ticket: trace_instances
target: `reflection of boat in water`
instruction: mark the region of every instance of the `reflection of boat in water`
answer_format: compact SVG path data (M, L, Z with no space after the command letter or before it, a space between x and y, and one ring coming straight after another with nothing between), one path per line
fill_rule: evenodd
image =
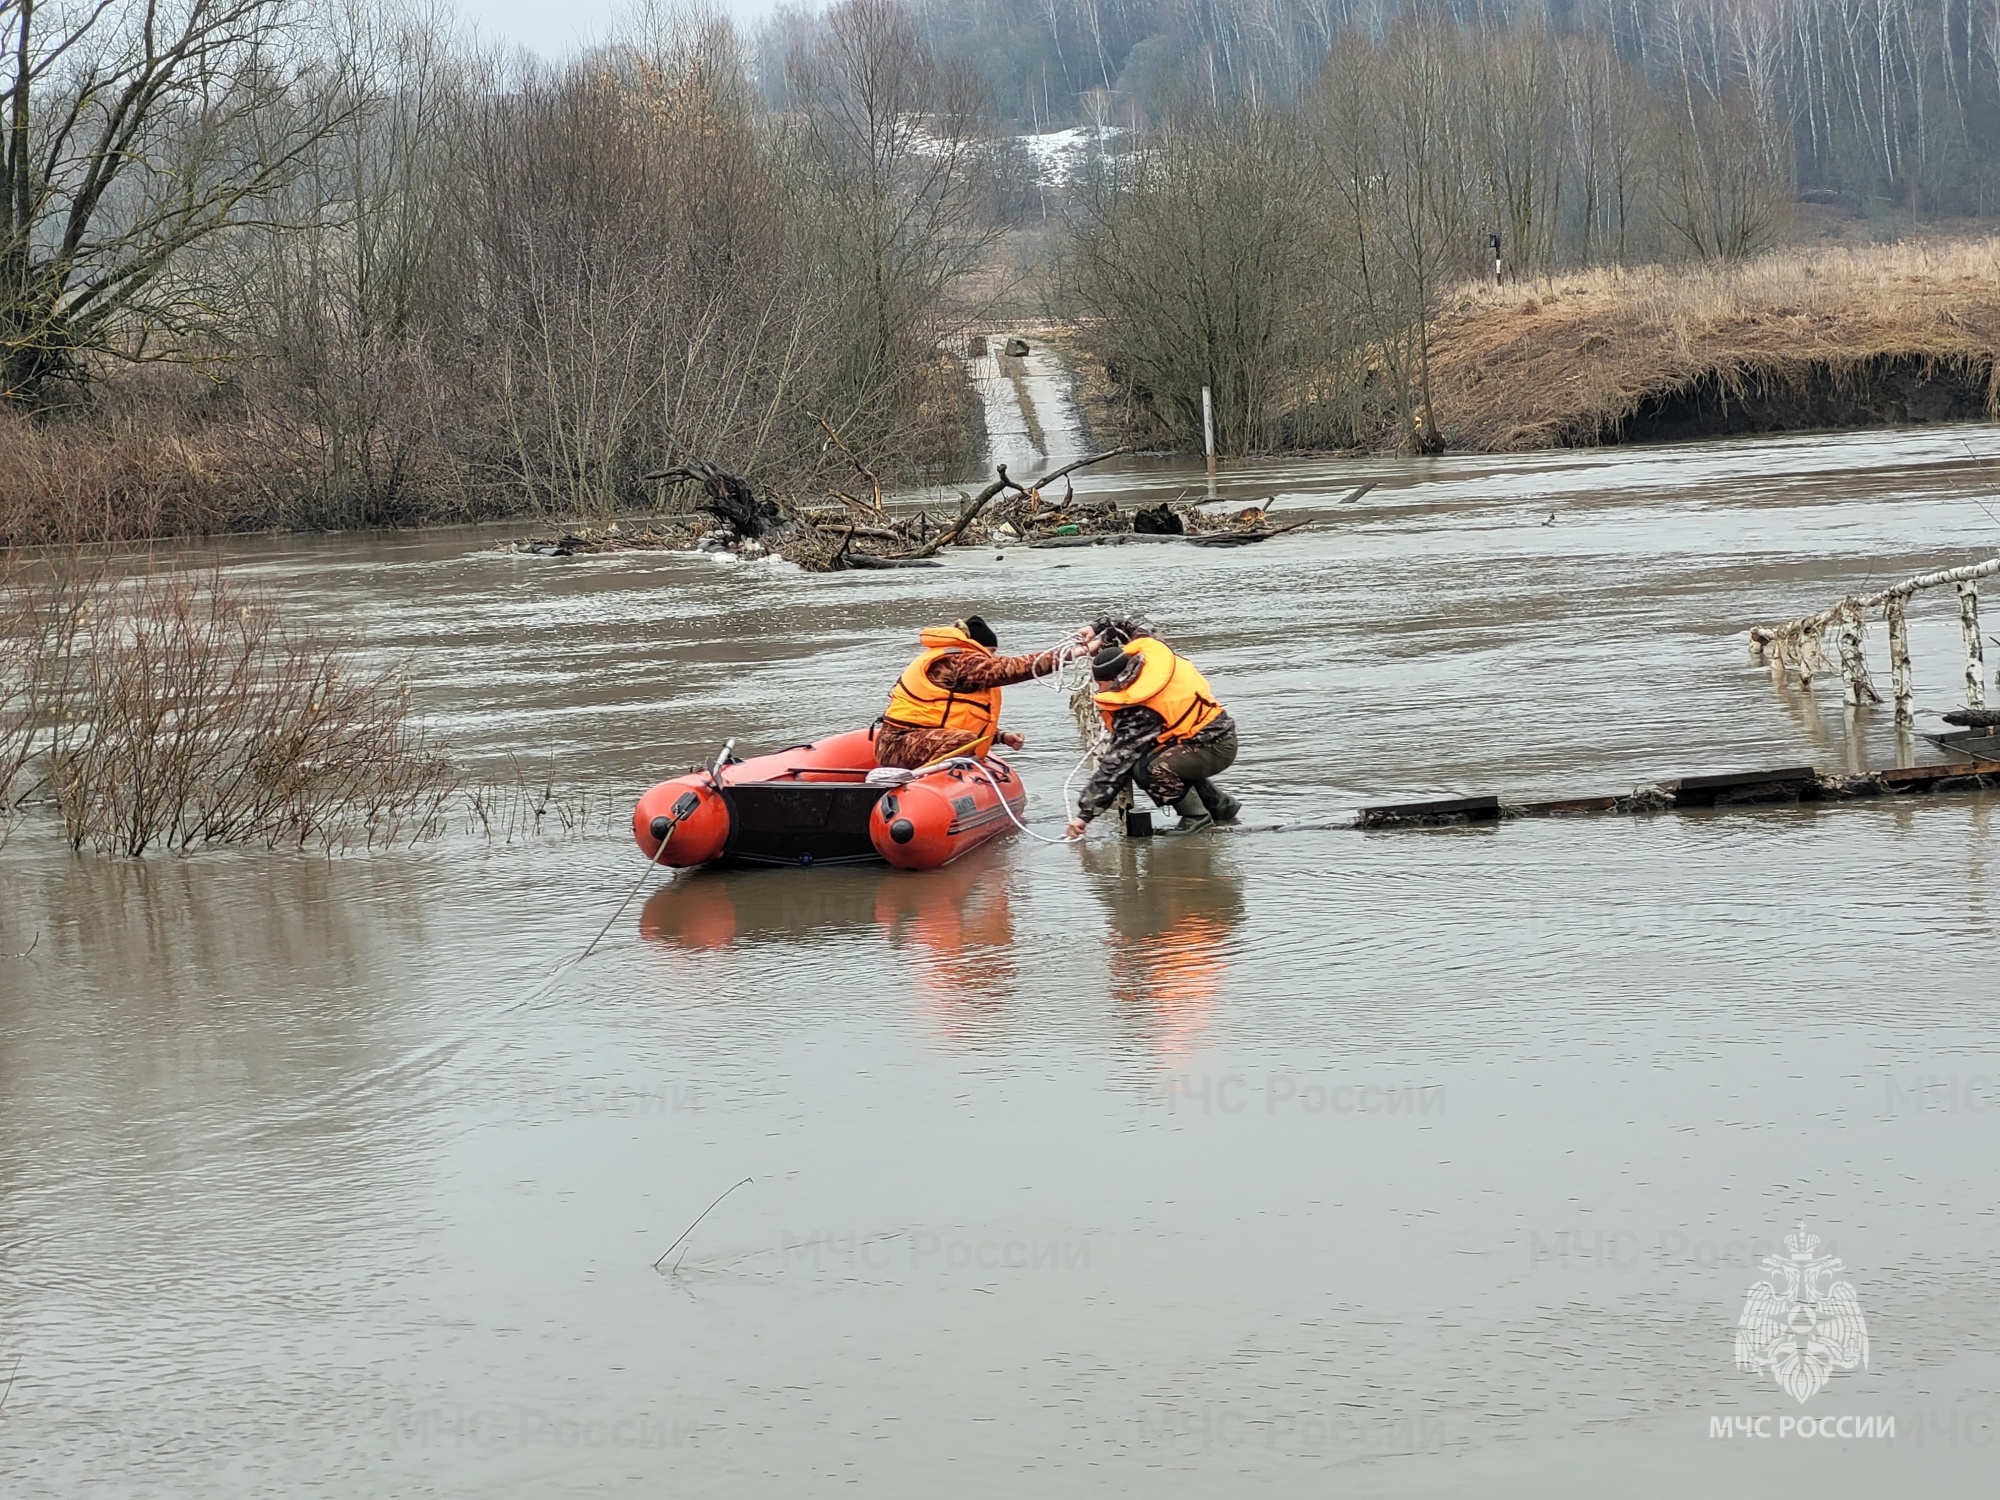
M904 972L939 1030L958 1039L992 1021L1010 996L1017 981L1014 926L1009 886L1010 868L997 850L954 864L920 879L883 879L878 886L876 922L894 950L905 958Z
M939 1031L953 1039L980 1030L1014 991L1014 916L1008 892L1008 864L996 849L921 874L867 866L821 870L810 880L791 880L773 870L690 870L647 897L637 925L643 939L692 952L715 952L762 942L822 942L833 935L874 933L903 961L883 969L893 988L910 987Z
M947 1032L959 1030L966 1007L992 1007L1007 998L1015 982L1014 935L1006 860L991 852L963 859L917 878L904 871L862 867L823 870L810 880L789 879L769 870L702 870L685 873L653 893L641 910L640 933L646 940L692 951L717 951L760 942L821 941L831 935L873 931L906 962L893 973L913 987Z
M1011 766L998 757L955 757L910 775L877 771L872 726L746 760L720 756L714 766L660 782L645 793L633 810L633 836L647 859L682 868L718 862L798 866L884 861L904 869L934 869L948 864L993 838L1013 831L1026 801L1025 789Z
M748 943L817 939L842 932L864 930L873 926L877 883L889 877L880 869L826 869L810 880L788 879L770 870L703 870L688 872L664 884L645 901L640 918L640 936L650 941L696 951L721 950Z
M1214 840L1191 840L1145 845L1124 841L1088 846L1085 861L1094 889L1107 908L1112 998L1120 1015L1143 1035L1153 1052L1174 1057L1198 1046L1206 1034L1231 961L1234 931L1245 915L1242 880Z

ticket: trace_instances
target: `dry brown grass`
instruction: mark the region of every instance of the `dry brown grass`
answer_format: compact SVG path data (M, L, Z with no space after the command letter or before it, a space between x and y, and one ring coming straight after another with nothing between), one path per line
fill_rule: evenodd
M1439 426L1454 449L1505 451L1614 440L1643 409L1712 381L1725 393L1848 384L1865 401L1869 381L1893 361L1957 385L1984 389L1987 412L1995 410L1993 376L2000 345L2000 238L1851 249L1785 249L1731 268L1643 268L1562 275L1504 287L1464 288L1434 328L1433 383Z
M240 530L263 522L268 514L267 490L257 482L258 456L243 436L221 425L190 420L168 405L137 414L90 421L40 420L0 408L0 547L66 546Z

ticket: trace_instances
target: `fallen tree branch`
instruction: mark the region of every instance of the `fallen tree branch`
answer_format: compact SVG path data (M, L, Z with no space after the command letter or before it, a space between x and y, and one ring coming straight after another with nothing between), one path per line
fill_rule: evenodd
M827 435L828 445L838 450L861 476L870 482L872 494L872 509L878 514L884 513L882 485L876 473L859 459L847 446L833 425L823 416L817 413L806 413ZM860 504L841 494L842 499L852 504Z
M1025 494L1023 487L1008 478L1005 465L997 465L998 479L965 501L953 523L936 537L914 550L900 555L911 559L931 557L944 547L952 543L979 514L992 499L1007 489L1012 489Z
M1039 478L1025 486L1009 478L1005 464L996 466L997 479L965 501L953 523L935 538L912 551L900 555L906 559L929 558L955 541L995 497L1010 489L1025 496L1038 495L1042 487L1077 470L1133 451L1130 446L1123 446L1077 460Z

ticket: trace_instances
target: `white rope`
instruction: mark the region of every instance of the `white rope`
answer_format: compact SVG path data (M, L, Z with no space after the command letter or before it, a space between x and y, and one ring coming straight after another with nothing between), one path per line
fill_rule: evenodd
M1054 838L1039 833L1030 827L1014 812L1005 792L984 764L971 757L955 757L942 763L941 768L966 768L974 771L986 779L999 796L1001 808L1020 831L1045 843L1063 845L1077 841L1082 836Z
M1072 801L1071 787L1077 773L1086 765L1096 760L1108 746L1109 736L1101 732L1079 759L1065 780L1062 790L1062 801L1066 814L1073 816L1078 809Z
M1087 667L1091 654L1085 651L1080 642L1070 638L1051 649L1056 659L1049 671L1034 673L1029 680L1044 682L1059 693L1071 693L1083 679L1081 673L1073 674L1071 670L1081 664Z
M1069 639L1049 650L1055 659L1047 670L1034 672L1028 680L1044 682L1059 693L1070 695L1085 681L1091 655L1078 640ZM998 794L1001 808L1020 831L1045 843L1063 845L1079 841L1082 836L1053 838L1033 830L1015 813L1003 789L984 764L977 758L962 755L949 757L920 769L918 776L931 770L954 768L970 769L984 778ZM1070 788L1077 773L1103 749L1108 737L1101 732L1072 768L1063 785L1062 798L1065 814L1073 816Z

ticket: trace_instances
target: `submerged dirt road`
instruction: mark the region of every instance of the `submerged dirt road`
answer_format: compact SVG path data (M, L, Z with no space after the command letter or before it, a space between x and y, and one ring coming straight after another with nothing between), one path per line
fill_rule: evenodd
M2000 817L1985 799L1408 833L1319 832L1059 849L1020 838L933 877L874 870L693 876L636 901L591 959L548 990L640 873L615 814L643 785L736 737L755 750L872 716L919 623L980 609L1023 648L1106 606L1145 610L1203 666L1244 728L1235 788L1262 821L1435 792L1613 790L1674 773L1897 756L1886 708L1850 733L1834 692L1782 694L1744 658L1743 627L1825 604L1852 585L2000 551L1988 429L1408 464L1272 465L1226 481L1301 517L1370 477L1382 486L1317 529L1236 553L1163 546L958 556L944 572L824 577L666 558L520 559L467 536L250 544L233 555L303 612L360 623L383 650L416 652L420 697L486 771L519 761L597 799L584 830L510 845L459 836L411 854L328 860L244 853L126 862L74 858L29 829L0 852L0 954L0 1026L0 1385L0 1470L13 1494L791 1495L828 1480L886 1495L1325 1493L1371 1495L1862 1495L1893 1483L1964 1494L1991 1466L2000 1299L1991 1251L2000 1183L2000 1028L1990 1004L2000 906ZM1870 1359L1801 1404L1732 1357L1746 1287L1800 1218L1843 1260L1871 1333ZM1053 833L1076 743L1057 693L1010 693L1039 826ZM1920 709L1957 702L1957 611L1943 599L1912 610ZM1196 480L1184 470L1090 475L1090 487L1159 499ZM747 1177L660 1270L651 1264L719 1193Z

